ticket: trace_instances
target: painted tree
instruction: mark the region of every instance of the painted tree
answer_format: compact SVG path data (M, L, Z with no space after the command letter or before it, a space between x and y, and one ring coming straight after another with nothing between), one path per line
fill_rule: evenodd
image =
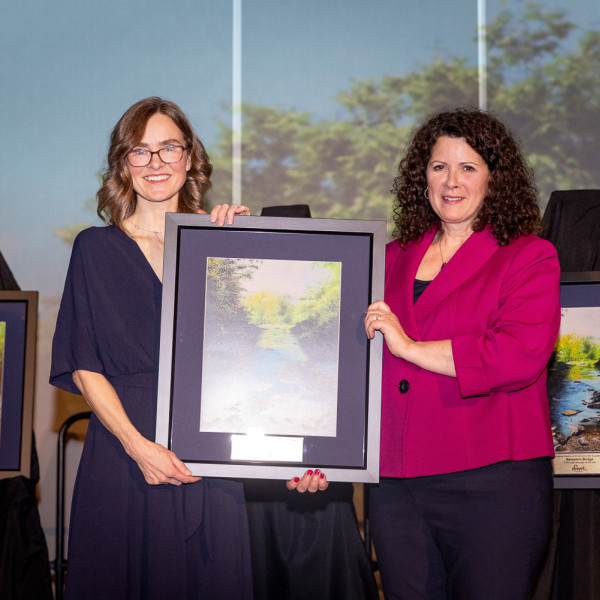
M243 302L248 315L249 322L254 325L261 327L268 327L291 328L297 321L296 307L294 302L288 296L276 294L268 291L260 291L252 294Z
M242 262L237 259L212 257L208 259L207 268L207 281L206 285L207 291L208 311L213 315L218 314L227 320L232 319L246 319L245 308L242 298L243 289L242 280L251 278L257 267L256 261L248 260Z

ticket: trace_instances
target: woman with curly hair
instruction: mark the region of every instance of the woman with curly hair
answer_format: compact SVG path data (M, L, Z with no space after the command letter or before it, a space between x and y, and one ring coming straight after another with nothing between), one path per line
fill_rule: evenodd
M386 342L383 367L381 481L371 492L371 522L386 599L526 600L531 596L550 539L552 518L552 440L546 386L546 366L557 338L560 316L558 259L553 245L537 237L541 224L533 176L511 134L499 120L485 111L458 109L434 115L417 130L395 180L395 239L387 247L385 299L369 306L364 325L370 339L380 330Z
M51 383L70 392L83 394L93 411L74 489L70 526L66 598L95 600L244 599L253 597L247 524L242 486L240 482L195 478L176 454L153 441L155 432L165 212L203 212L204 193L209 189L212 167L203 146L180 107L156 97L141 100L126 111L111 134L107 169L98 197L98 213L109 226L85 229L75 240L54 338ZM247 207L227 204L214 207L210 220L220 225L233 222L234 214L249 214Z

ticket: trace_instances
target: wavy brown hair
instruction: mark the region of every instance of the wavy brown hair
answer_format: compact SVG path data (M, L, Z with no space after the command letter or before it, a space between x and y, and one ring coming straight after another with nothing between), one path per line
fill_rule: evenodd
M149 119L156 114L162 114L170 118L181 131L191 159L191 167L187 173L186 181L178 196L178 212L193 213L204 207L204 196L211 186L210 177L213 169L205 149L182 110L174 103L158 97L148 97L134 104L125 112L111 133L107 162L107 169L102 178L102 185L97 194L98 205L97 212L100 218L107 224L114 224L123 230L122 222L134 213L136 206L136 195L133 189L132 180L126 162L126 155L141 142Z
M512 134L500 120L488 112L476 109L460 108L432 115L415 132L406 155L399 164L399 175L395 178L392 191L395 195L394 216L395 229L393 235L403 245L409 241L418 239L436 223L440 226L440 221L424 194L427 187L426 170L433 147L439 137L464 138L470 147L478 153L485 162L490 172L486 196L472 224L473 231L479 232L489 225L493 234L501 246L522 235L541 233L543 229L533 174Z

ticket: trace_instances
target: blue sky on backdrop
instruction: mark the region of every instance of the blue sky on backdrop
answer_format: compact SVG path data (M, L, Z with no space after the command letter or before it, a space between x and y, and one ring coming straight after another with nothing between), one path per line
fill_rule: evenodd
M161 95L177 102L186 112L210 152L218 137L217 121L231 122L225 106L232 98L232 0L145 0L85 2L78 0L5 2L0 27L0 129L0 160L4 174L0 205L0 247L22 287L51 295L61 294L70 249L54 235L53 229L77 223L99 224L84 202L95 195L98 185L96 174L103 169L109 132L128 105L147 95ZM354 80L404 74L435 57L461 56L476 65L477 0L371 0L310 0L302 2L287 0L243 0L242 19L242 101L308 111L317 118L336 118L340 107L333 98ZM564 7L569 18L586 29L600 27L600 3L596 0L543 0L544 7ZM488 22L501 8L525 4L520 0L487 0Z

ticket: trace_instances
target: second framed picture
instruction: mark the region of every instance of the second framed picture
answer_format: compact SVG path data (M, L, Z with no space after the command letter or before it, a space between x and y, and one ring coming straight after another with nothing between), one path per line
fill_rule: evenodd
M561 277L561 324L559 338L548 371L548 393L556 456L554 460L555 488L583 488L600 487L600 272L584 272L580 273L563 273Z
M33 291L0 291L0 479L21 476L30 477L31 448L33 421L33 409L38 293Z
M364 315L368 304L383 297L385 237L385 222L287 218L238 217L233 226L216 227L205 215L167 214L157 425L156 440L174 451L196 475L287 479L311 467L322 467L330 480L374 482L378 480L382 336L368 342L364 330Z

